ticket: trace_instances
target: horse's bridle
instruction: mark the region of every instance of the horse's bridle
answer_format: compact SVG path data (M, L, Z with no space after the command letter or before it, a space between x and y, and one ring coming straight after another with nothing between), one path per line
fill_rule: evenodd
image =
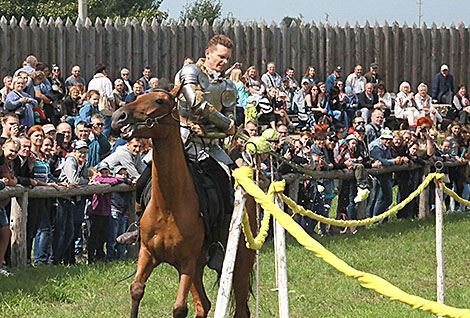
M173 125L175 124L165 123L160 123L159 121L169 115L172 115L172 118L178 123L177 126L181 126L179 124L180 120L177 118L173 116L173 113L176 108L177 104L175 100L175 98L169 91L162 89L156 89L151 92L162 92L166 94L174 103L174 105L168 112L153 118L151 117L146 118L144 121L139 121L132 124L135 125L143 125L147 128L150 129L154 127L155 125L160 124L169 125Z

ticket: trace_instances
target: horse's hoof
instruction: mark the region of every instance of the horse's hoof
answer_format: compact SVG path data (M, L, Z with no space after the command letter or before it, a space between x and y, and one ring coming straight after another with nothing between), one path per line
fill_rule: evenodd
M188 310L187 306L183 307L179 307L174 309L173 312L173 317L176 318L186 318L187 316Z

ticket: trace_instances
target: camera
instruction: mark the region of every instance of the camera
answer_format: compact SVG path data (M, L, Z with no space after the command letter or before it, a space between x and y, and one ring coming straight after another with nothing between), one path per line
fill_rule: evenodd
M23 125L19 125L19 134L26 133L27 129L27 126Z
M83 126L86 128L92 129L93 127L91 123L88 123Z

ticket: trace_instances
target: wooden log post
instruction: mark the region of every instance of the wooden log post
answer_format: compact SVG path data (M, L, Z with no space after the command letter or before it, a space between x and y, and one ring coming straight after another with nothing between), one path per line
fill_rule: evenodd
M247 199L241 187L238 188L235 194L234 207L227 244L226 252L223 264L222 273L220 280L220 282L214 316L216 318L225 318L229 302L236 257L241 230L242 221L244 213L245 204Z
M426 187L421 193L419 197L419 208L418 217L421 218L425 217L429 215L429 187ZM423 169L423 181L427 176L430 172L430 166L428 163Z
M12 198L11 203L10 228L12 232L11 243L11 260L13 268L23 268L27 266L27 226L28 200L28 192L24 192L22 196L14 197Z
M436 217L436 258L437 290L437 302L443 304L445 300L445 275L444 254L443 231L443 185L441 181L436 181L435 183L436 187L435 191Z
M289 311L288 288L286 254L285 229L280 225L278 221L274 219L275 235L275 245L276 271L278 287L279 316L279 318L289 318ZM279 194L275 194L275 202L276 206L283 210L283 203L281 198Z

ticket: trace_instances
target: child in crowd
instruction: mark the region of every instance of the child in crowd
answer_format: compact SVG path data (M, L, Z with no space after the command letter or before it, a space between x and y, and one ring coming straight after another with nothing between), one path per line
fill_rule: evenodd
M95 113L99 113L99 108L98 108L100 97L100 93L96 90L90 90L86 95L85 101L79 111L79 114L76 116L67 116L66 120L72 127L76 127L79 122L83 122L90 123L91 121L91 116Z
M33 108L34 116L34 122L35 124L44 125L48 123L49 123L49 121L44 113L44 103L41 99L41 102L39 102L37 107Z
M127 230L127 225L129 208L129 204L131 204L131 192L113 192L111 195L111 216L109 230L109 238L107 244L107 260L124 260L125 252L125 245L117 243L116 238ZM128 178L127 169L121 165L113 169L113 176L123 179L126 184L132 182Z
M109 226L111 211L111 193L103 193L101 194L94 194L92 200L91 209L89 213L90 223L90 233L88 241L88 262L92 263L98 260L102 260L105 258L104 247L104 243L109 239ZM96 167L98 174L93 180L93 183L106 184L114 185L125 181L125 179L120 177L110 177L110 167L105 163L101 163Z
M357 110L358 103L358 99L356 95L353 92L351 87L347 86L345 89L345 95L343 99L343 103L345 104L348 121L348 128L352 126L352 121L355 117L355 114Z

